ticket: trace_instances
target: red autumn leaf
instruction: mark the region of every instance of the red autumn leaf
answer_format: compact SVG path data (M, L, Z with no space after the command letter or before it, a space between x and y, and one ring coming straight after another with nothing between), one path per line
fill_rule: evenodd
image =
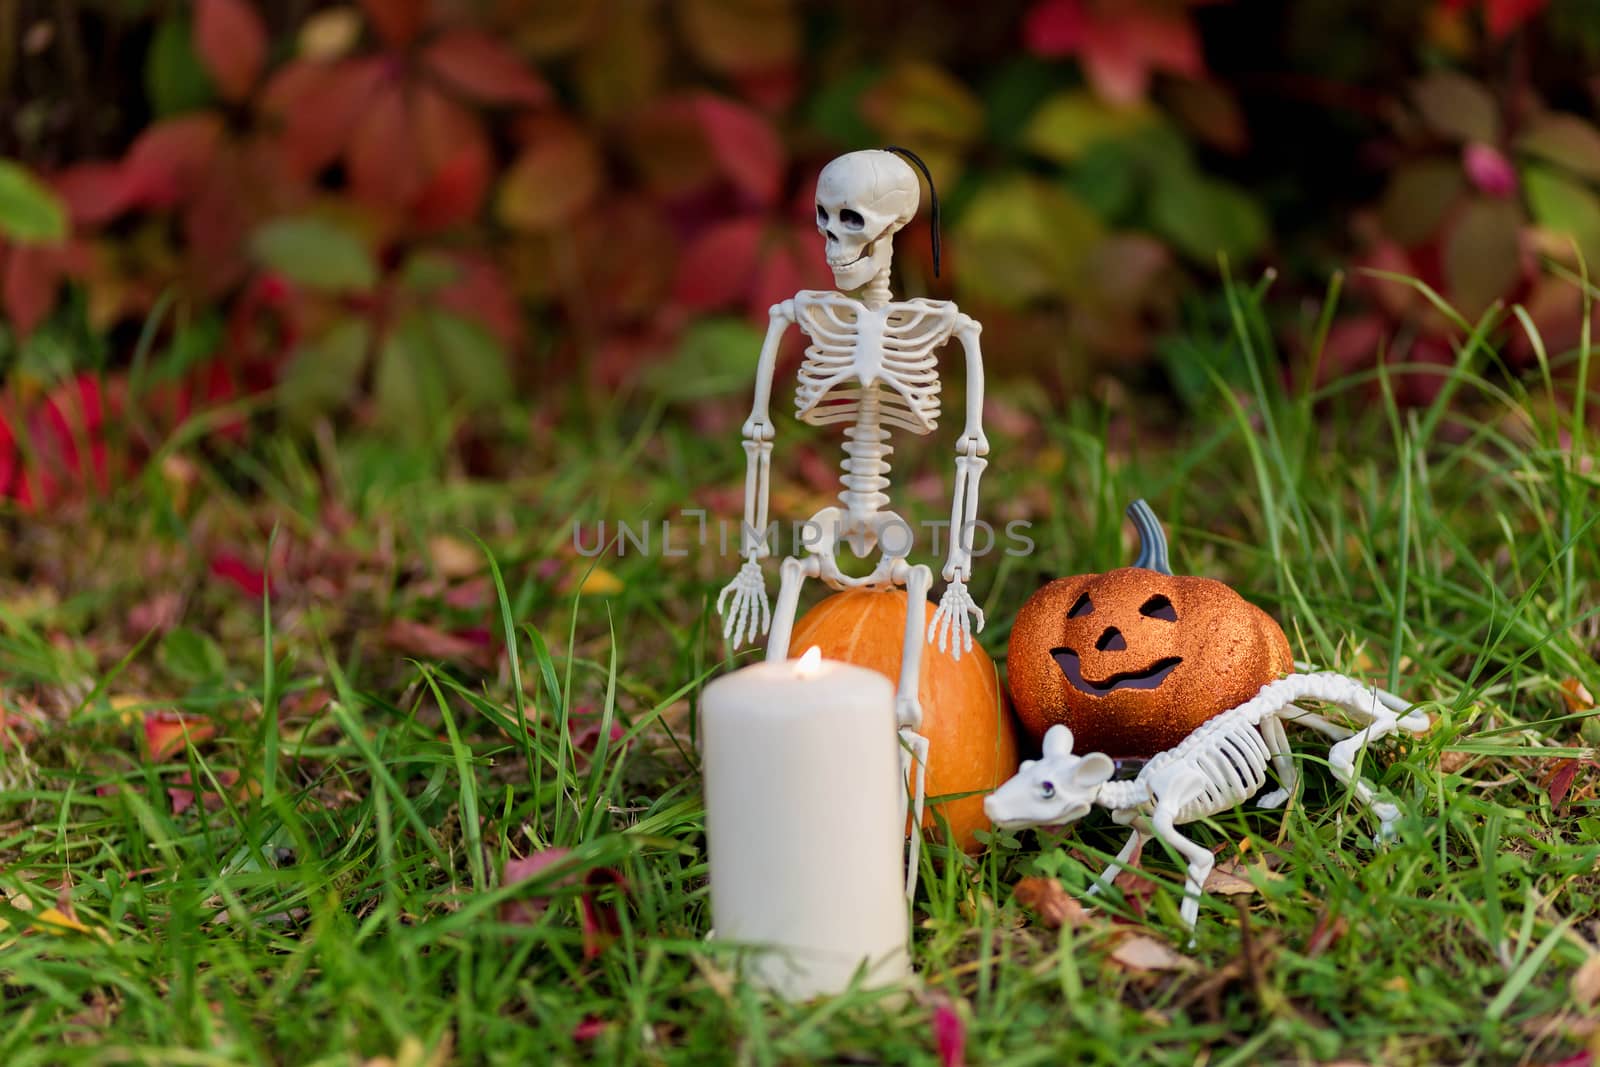
M491 651L484 643L469 636L445 631L431 625L412 619L396 618L386 627L384 636L387 643L398 651L418 659L441 660L457 660L484 665L491 657Z
M549 100L549 90L541 79L516 55L500 42L485 33L467 29L457 29L443 33L428 45L423 54L423 63L430 72L471 101L479 104L536 106Z
M370 101L366 112L356 127L346 155L350 184L357 198L375 206L400 209L409 203L423 182L423 162L413 134L411 117L406 106L406 94L403 86L385 85Z
M83 226L97 226L116 218L132 205L137 193L126 167L116 162L92 162L73 165L56 175L51 184L66 203L72 223Z
M190 744L199 744L214 737L216 733L216 724L204 719L184 716L174 712L153 712L143 715L143 727L146 753L149 759L156 761L165 760L180 753Z
M224 551L214 555L208 567L212 576L232 584L247 595L258 599L263 597L270 589L264 571L232 553Z
M770 205L778 199L786 161L783 144L769 119L745 105L708 93L695 96L693 105L696 118L718 165L735 186L749 195L759 204Z
M458 151L455 156L436 170L420 191L412 207L412 217L417 226L425 230L441 230L473 219L478 213L490 180L491 161L487 153L469 145Z
M521 340L524 322L522 308L500 268L492 261L482 256L464 252L452 257L461 271L456 280L447 285L437 294L436 301L441 309L454 312L486 328L509 349Z
M392 47L402 48L411 43L427 25L430 5L427 0L361 0L361 4L380 36Z
M594 959L622 930L616 903L610 900L601 900L601 892L610 887L617 893L626 894L628 884L620 871L609 867L596 867L583 872L581 879L570 873L554 881L552 888L581 883L580 900L585 959ZM521 859L507 861L502 873L502 885L509 886L531 879L570 857L570 851L563 848L552 848ZM545 895L503 902L500 908L500 920L509 923L525 924L535 921L548 907L549 897Z
M357 123L365 115L375 94L383 87L386 77L383 59L360 59L330 63L302 60L288 64L270 79L262 95L262 111L277 123L285 165L292 174L302 179L309 178L340 156L348 146Z
M600 891L610 885L619 894L625 893L627 888L626 879L613 867L596 867L586 872L583 879L584 891L580 901L583 918L584 959L593 959L622 932L618 906L611 900L601 900Z
M941 1067L964 1067L965 1060L964 1055L966 1035L965 1025L960 1016L948 1000L941 998L935 1003L931 1023Z
M821 245L811 224L787 230L769 243L749 295L747 306L752 317L764 320L772 304L791 297L796 291L831 287L831 277L826 269Z
M481 206L493 165L492 152L482 123L471 111L435 90L422 88L413 97L413 128L422 167L418 188L410 205L413 221L427 228L440 228L474 217Z
M197 0L194 13L193 36L197 53L225 99L237 101L247 96L259 77L265 64L267 49L267 31L259 13L249 0Z
M224 128L220 117L209 112L182 116L158 123L145 130L133 144L124 160L133 205L160 210L196 194L212 164L223 140Z
M571 1037L574 1042L581 1042L591 1040L601 1035L611 1025L608 1021L598 1016L591 1014L586 1016L572 1030Z
M1548 0L1484 0L1483 5L1486 27L1491 39L1499 41L1542 12L1548 5ZM1467 0L1452 0L1446 8L1460 10L1468 6Z
M1150 9L1137 2L1093 5L1081 0L1041 0L1027 13L1023 32L1028 49L1041 56L1077 55L1083 65L1085 74L1096 93L1115 104L1132 104L1144 99L1152 71L1163 70L1188 77L1200 77L1204 69L1199 40L1194 28L1183 11L1166 8Z
M567 728L573 752L587 756L591 755L597 750L602 733L603 711L591 705L585 705L569 711ZM607 733L609 745L613 745L621 741L627 732L622 724L614 719Z
M65 499L89 492L108 493L110 484L110 456L101 432L106 413L101 380L86 373L53 389L27 413L20 423L26 435L19 444L20 469L12 477L8 492L22 507L32 510L49 508Z
M194 784L190 772L184 770L174 779L179 784L167 788L173 814L181 814L193 806L196 798L195 792L181 786ZM251 791L233 789L240 781L239 771L233 770L220 770L214 773L218 784L234 792L236 801ZM221 810L225 801L221 794L207 790L199 794L204 808L208 811Z
M705 230L686 247L678 263L673 300L691 311L711 310L728 305L747 291L757 266L764 227L761 218L745 217L718 224Z
M60 283L72 265L82 266L82 258L70 255L65 245L18 245L4 252L5 262L4 276L0 286L0 300L7 322L19 336L26 337L46 319L55 306Z

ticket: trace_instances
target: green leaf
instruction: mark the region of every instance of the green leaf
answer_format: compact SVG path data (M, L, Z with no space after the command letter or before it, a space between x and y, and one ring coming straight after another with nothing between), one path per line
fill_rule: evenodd
M174 16L163 20L156 29L147 52L145 75L145 86L151 107L159 118L199 109L212 103L215 98L215 88L193 45L188 19Z
M281 273L292 281L310 288L332 291L370 290L378 281L378 269L371 253L356 234L330 221L312 217L270 221L256 230L251 243L254 256L264 265Z
M1108 223L1129 222L1133 221L1148 181L1142 159L1127 144L1119 142L1103 142L1088 150L1066 173L1066 180L1071 191L1093 210L1096 215Z
M164 637L159 647L158 657L164 668L177 677L192 683L208 681L222 676L226 670L226 659L220 646L210 637L193 629L182 627L173 630Z
M451 312L431 310L422 314L429 340L443 369L450 398L464 402L469 407L476 410L490 409L505 403L511 398L512 390L506 351L499 338L481 324Z
M1529 166L1522 176L1531 215L1542 228L1574 237L1589 264L1600 263L1600 202L1589 188L1547 168Z
M1060 93L1048 98L1028 123L1023 134L1024 144L1039 155L1060 162L1072 162L1094 147L1107 141L1122 139L1138 132L1155 121L1154 113L1147 106L1115 107L1108 105L1086 91L1079 90Z
M1434 158L1404 165L1393 171L1378 210L1385 233L1404 245L1415 245L1433 236L1466 183L1459 160L1452 158Z
M0 160L0 234L18 243L39 243L59 241L67 236L67 215L64 205L54 193L21 165L7 160Z
M1467 319L1476 319L1517 282L1521 274L1518 239L1522 223L1521 207L1510 201L1479 198L1469 203L1452 229L1445 243L1443 263L1448 295Z
M1015 174L991 179L975 194L958 223L958 242L968 267L961 272L960 283L964 292L1007 306L1018 306L1032 299L1070 297L1082 287L1079 271L1086 250L1099 239L1104 229L1096 215L1065 187L1033 176Z
M324 336L299 348L283 372L279 390L279 406L286 419L293 423L305 423L320 415L345 407L356 394L371 342L371 333L367 324L358 318L339 322Z
M1517 148L1522 152L1556 164L1584 178L1600 180L1600 130L1576 114L1551 113L1535 117L1517 142Z
M1417 82L1412 89L1413 100L1425 124L1437 133L1461 142L1477 141L1491 143L1497 141L1500 127L1499 112L1493 95L1480 83L1463 75L1448 71L1435 71Z
M435 445L447 430L447 378L440 359L431 341L429 329L421 313L415 312L404 317L384 341L379 355L374 389L379 419L409 444Z
M759 353L763 340L762 333L743 319L719 317L699 320L685 331L670 360L652 365L647 373L647 385L671 400L696 399L733 393L748 387L752 359Z
M1187 168L1180 168L1163 173L1154 191L1149 208L1150 222L1154 229L1174 244L1184 254L1202 263L1213 264L1219 252L1234 261L1247 259L1259 252L1266 243L1269 231L1266 217L1255 201L1237 187Z
M400 282L404 287L420 293L434 292L459 280L462 274L462 267L456 260L436 252L423 250L410 255L405 261L400 272Z

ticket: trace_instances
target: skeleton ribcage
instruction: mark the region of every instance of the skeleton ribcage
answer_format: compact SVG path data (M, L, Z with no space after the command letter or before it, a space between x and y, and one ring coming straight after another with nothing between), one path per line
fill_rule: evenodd
M864 395L870 391L878 394L878 422L921 435L935 430L940 411L937 351L952 335L958 312L950 302L923 300L895 302L874 310L837 292L809 291L796 294L795 305L797 323L811 340L798 376L796 416L813 426L857 421Z
M1229 719L1219 716L1210 735L1189 753L1188 762L1203 774L1207 784L1205 792L1183 808L1177 817L1177 822L1186 822L1212 815L1238 805L1261 789L1265 783L1270 754L1256 724L1249 717L1239 716Z

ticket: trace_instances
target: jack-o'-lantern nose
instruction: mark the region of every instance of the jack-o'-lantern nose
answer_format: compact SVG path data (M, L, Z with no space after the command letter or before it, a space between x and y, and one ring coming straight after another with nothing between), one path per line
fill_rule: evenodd
M1101 635L1096 644L1097 651L1117 651L1126 649L1127 645L1123 636L1117 628L1113 626L1107 628Z

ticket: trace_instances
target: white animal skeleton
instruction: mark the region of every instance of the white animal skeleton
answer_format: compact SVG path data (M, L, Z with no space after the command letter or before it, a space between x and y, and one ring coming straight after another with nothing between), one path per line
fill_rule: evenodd
M1294 791L1298 777L1283 725L1286 721L1307 724L1334 738L1328 762L1331 770L1378 819L1380 838L1390 836L1400 811L1393 804L1377 800L1370 784L1356 776L1356 760L1364 746L1398 730L1417 735L1429 729L1430 719L1398 697L1334 672L1296 673L1265 685L1254 698L1206 721L1174 748L1152 757L1132 780L1112 782L1113 762L1103 753L1074 756L1072 733L1063 725L1052 726L1044 737L1042 759L1023 763L1018 774L985 799L984 812L998 828L1019 828L1076 821L1095 804L1110 809L1116 823L1134 827L1126 844L1090 890L1091 896L1107 886L1148 837L1155 836L1189 861L1181 919L1192 929L1197 921L1200 893L1215 860L1212 852L1179 834L1175 826L1210 816L1244 802L1264 786L1269 760L1276 771L1281 787L1257 800L1260 808L1280 807ZM1293 705L1308 698L1334 704L1366 726L1356 732Z
M965 352L967 383L964 431L957 442L949 551L942 574L948 586L927 629L927 639L958 658L983 626L983 615L967 589L980 479L990 446L981 426L983 379L978 323L946 300L893 300L889 285L894 235L915 216L921 196L917 174L895 151L868 150L841 155L822 170L816 188L816 223L839 291L803 291L773 306L757 369L753 407L742 428L747 464L740 572L718 595L725 636L736 647L770 629L767 660L786 660L803 580L817 577L834 590L906 588L908 608L896 702L897 722L919 772L913 790L914 825L921 825L927 740L917 732L923 717L917 695L926 607L933 576L929 566L907 562L913 539L910 525L888 508L890 429L924 435L934 432L940 412L937 350L954 337ZM784 559L776 613L771 610L759 561L771 553L767 540L770 461L774 432L769 410L775 363L782 336L794 324L809 338L796 390L796 418L816 426L846 425L840 506L825 508L805 524L804 554ZM869 575L852 578L841 571L836 557L842 542L860 559L877 550L879 558ZM912 835L907 893L915 887L917 833Z

